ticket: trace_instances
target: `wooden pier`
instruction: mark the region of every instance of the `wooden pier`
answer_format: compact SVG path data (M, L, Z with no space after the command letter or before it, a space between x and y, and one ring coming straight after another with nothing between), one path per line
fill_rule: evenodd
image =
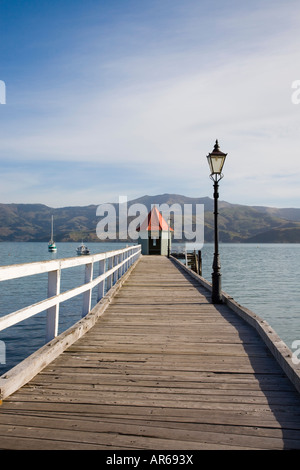
M143 256L132 267L122 285L110 299L109 305L92 328L63 352L23 387L3 400L0 410L0 449L91 449L102 450L251 449L300 449L300 402L298 370L294 370L288 352L270 328L250 313L249 318L260 325L256 328L240 317L249 313L228 298L224 305L211 305L209 289L177 261L163 256ZM275 359L267 344L269 340L274 347ZM282 370L286 367L291 378ZM241 315L234 311L241 308Z

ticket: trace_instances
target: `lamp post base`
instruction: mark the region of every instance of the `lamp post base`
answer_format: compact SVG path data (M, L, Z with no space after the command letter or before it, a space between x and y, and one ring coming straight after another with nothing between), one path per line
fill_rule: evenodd
M221 267L220 263L219 254L215 252L213 265L212 282L212 303L216 304L220 304L223 303L221 289L221 273L220 271Z
M222 304L223 302L221 290L221 273L212 273L212 303L217 304Z

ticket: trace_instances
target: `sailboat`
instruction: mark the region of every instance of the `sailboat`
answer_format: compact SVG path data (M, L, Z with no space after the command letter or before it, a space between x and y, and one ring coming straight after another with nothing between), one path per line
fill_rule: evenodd
M53 216L52 214L51 225L51 238L48 244L48 251L51 252L56 252L57 250L56 244L55 243L53 239Z

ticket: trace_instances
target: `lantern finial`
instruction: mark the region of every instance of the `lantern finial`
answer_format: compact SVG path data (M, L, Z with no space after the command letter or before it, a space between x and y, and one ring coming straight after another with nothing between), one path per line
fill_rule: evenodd
M216 142L214 147L214 151L219 151L220 149L219 148L218 139L216 139Z

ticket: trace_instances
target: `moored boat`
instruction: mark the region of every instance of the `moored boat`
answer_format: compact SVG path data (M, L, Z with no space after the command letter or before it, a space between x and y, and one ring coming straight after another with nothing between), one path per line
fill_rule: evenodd
M83 243L82 241L81 245L78 246L76 250L78 256L79 255L86 255L90 254L90 251L87 246L83 244Z
M51 238L48 244L48 251L51 252L56 252L57 250L57 248L55 243L53 239L53 216L52 214L51 223Z

